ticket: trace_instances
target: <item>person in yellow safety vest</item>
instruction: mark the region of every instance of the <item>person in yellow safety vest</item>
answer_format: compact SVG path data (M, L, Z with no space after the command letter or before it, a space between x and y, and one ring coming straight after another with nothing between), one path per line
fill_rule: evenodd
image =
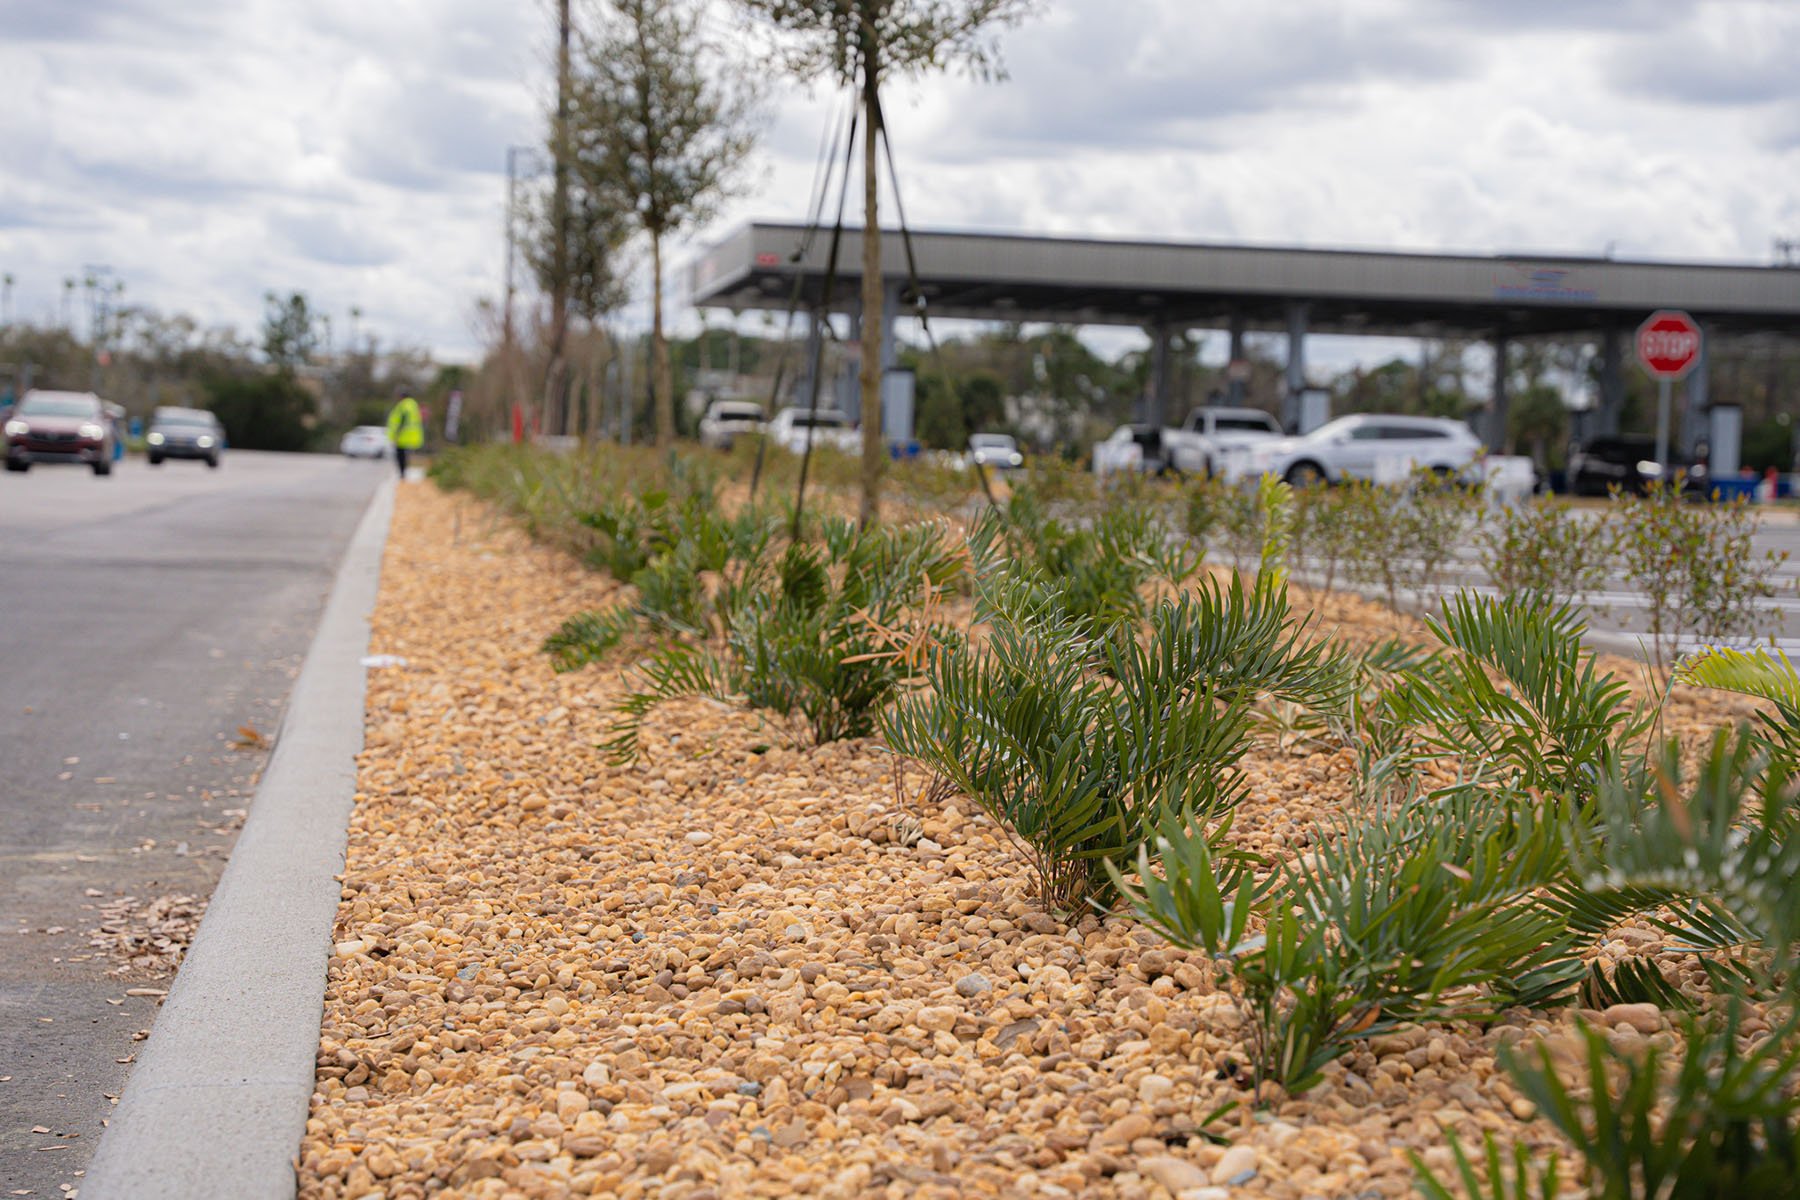
M400 478L405 479L408 451L421 449L424 438L424 427L419 405L406 388L398 391L399 399L390 412L387 422L388 438L393 445Z

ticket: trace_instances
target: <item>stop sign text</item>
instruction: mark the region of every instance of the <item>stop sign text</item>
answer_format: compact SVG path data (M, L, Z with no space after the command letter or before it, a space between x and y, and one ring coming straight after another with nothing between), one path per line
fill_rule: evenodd
M1637 336L1637 349L1639 360L1650 373L1660 378L1678 378L1692 368L1702 348L1702 334L1696 322L1685 312L1665 310L1655 313L1640 326Z

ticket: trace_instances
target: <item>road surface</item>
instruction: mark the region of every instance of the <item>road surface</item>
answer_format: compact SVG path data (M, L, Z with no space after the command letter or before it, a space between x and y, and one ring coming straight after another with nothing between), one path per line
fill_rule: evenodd
M350 535L387 466L337 457L231 452L217 471L198 463L125 461L109 479L67 466L0 475L0 952L0 1192L58 1198L88 1162L174 965L171 943L181 943L219 875L250 801L256 777Z

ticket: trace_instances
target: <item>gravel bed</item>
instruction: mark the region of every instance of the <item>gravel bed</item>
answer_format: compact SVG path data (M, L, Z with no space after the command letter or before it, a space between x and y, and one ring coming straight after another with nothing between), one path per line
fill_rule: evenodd
M607 599L613 586L493 518L474 502L421 484L400 489L370 650L406 660L369 675L368 728L319 1048L317 1089L299 1164L301 1197L475 1197L1080 1196L1200 1200L1411 1195L1407 1147L1444 1163L1443 1126L1472 1138L1491 1128L1547 1148L1552 1138L1494 1064L1500 1045L1530 1034L1557 1036L1570 1017L1519 1012L1492 1027L1420 1027L1375 1040L1329 1070L1325 1084L1254 1117L1243 1107L1212 1127L1229 1146L1202 1137L1200 1119L1244 1091L1245 1031L1204 965L1125 918L1065 925L1027 903L1028 865L991 821L958 805L922 808L923 783L872 741L795 751L792 732L756 714L701 700L659 708L644 727L644 760L629 769L609 766L598 751L621 676L614 666L557 678L537 646L564 616ZM1300 741L1255 755L1237 836L1268 853L1299 853L1346 800L1351 755ZM1322 600L1327 625L1373 641L1386 626L1417 628L1357 599ZM1604 1015L1620 1042L1669 1037L1655 1009ZM1626 927L1602 954L1644 954L1649 934Z

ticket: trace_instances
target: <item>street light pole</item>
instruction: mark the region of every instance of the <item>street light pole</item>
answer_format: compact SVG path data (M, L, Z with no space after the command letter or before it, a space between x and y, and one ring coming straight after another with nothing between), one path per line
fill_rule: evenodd
M514 273L518 163L519 156L527 148L509 145L505 154L507 187L504 220L504 259L503 350L510 357L513 340L513 311L515 291Z

